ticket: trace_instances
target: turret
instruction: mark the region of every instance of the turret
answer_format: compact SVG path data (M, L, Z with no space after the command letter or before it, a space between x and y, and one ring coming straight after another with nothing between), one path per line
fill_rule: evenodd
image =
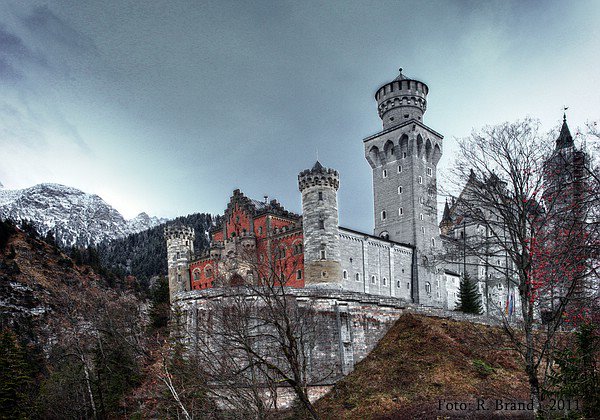
M425 83L405 77L402 73L402 68L400 68L400 74L392 81L385 84L377 90L375 96L378 106L378 112L383 124L383 130L405 122L411 119L422 120L423 115L426 110L427 104L426 97L428 93L428 87Z
M179 225L165 227L164 234L167 245L167 252L168 272L170 299L172 303L177 293L189 291L191 287L189 268L189 264L194 254L194 247L193 243L195 236L194 229L190 227Z
M342 279L341 274L339 239L337 193L339 186L339 173L333 169L325 168L317 161L312 169L302 171L298 177L299 189L302 195L304 250L305 283L308 287L316 285L341 286Z

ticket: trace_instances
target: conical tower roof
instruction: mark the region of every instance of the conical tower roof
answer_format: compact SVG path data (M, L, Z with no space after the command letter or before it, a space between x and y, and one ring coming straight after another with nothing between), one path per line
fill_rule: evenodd
M563 117L563 122L559 136L556 141L556 150L560 149L574 146L574 142L566 121L566 113Z

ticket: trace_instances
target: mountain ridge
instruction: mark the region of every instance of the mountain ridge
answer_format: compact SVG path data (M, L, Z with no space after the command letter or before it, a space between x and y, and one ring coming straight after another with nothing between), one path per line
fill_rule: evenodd
M63 247L96 245L105 241L125 237L131 234L152 228L168 221L168 219L151 216L144 212L129 220L125 219L122 214L96 194L87 193L73 187L55 183L43 183L22 189L7 189L0 186L0 218L16 221L28 220L41 234L52 233L57 243Z

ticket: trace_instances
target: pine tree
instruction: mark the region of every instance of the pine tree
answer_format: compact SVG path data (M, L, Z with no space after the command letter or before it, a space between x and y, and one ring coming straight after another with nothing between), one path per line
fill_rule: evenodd
M573 344L559 352L555 358L555 365L549 378L549 387L545 392L553 398L559 397L568 400L579 400L582 404L583 412L587 417L592 418L600 412L600 376L598 364L598 358L600 354L600 338L597 327L591 323L583 323L575 334L575 340Z
M17 337L11 330L5 330L0 332L0 419L19 418L23 418L29 408L29 399L30 387L33 382L33 374L32 369L26 358L25 351L18 341Z
M483 311L481 300L476 283L471 280L469 276L466 273L460 281L459 298L456 309L465 313L481 314Z

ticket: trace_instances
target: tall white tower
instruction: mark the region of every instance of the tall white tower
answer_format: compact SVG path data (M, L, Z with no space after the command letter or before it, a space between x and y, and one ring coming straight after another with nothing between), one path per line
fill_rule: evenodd
M375 95L378 105L378 111L383 123L383 131L364 139L365 155L373 171L375 235L385 237L394 241L413 244L422 252L431 253L437 244L439 235L437 216L437 193L436 168L442 154L442 142L443 136L423 124L423 115L426 109L427 85L417 80L409 79L401 73L397 78L379 88Z
M302 195L304 255L305 282L306 286L327 284L328 286L341 285L342 280L341 275L340 253L338 219L337 191L339 187L339 175L336 170L323 167L317 160L312 169L303 170L298 176L299 189Z
M168 274L170 298L172 303L176 294L180 292L191 290L191 285L189 269L189 264L193 257L194 253L194 246L193 242L195 237L194 229L187 226L175 225L177 226L169 226L165 227L164 231L167 247Z

